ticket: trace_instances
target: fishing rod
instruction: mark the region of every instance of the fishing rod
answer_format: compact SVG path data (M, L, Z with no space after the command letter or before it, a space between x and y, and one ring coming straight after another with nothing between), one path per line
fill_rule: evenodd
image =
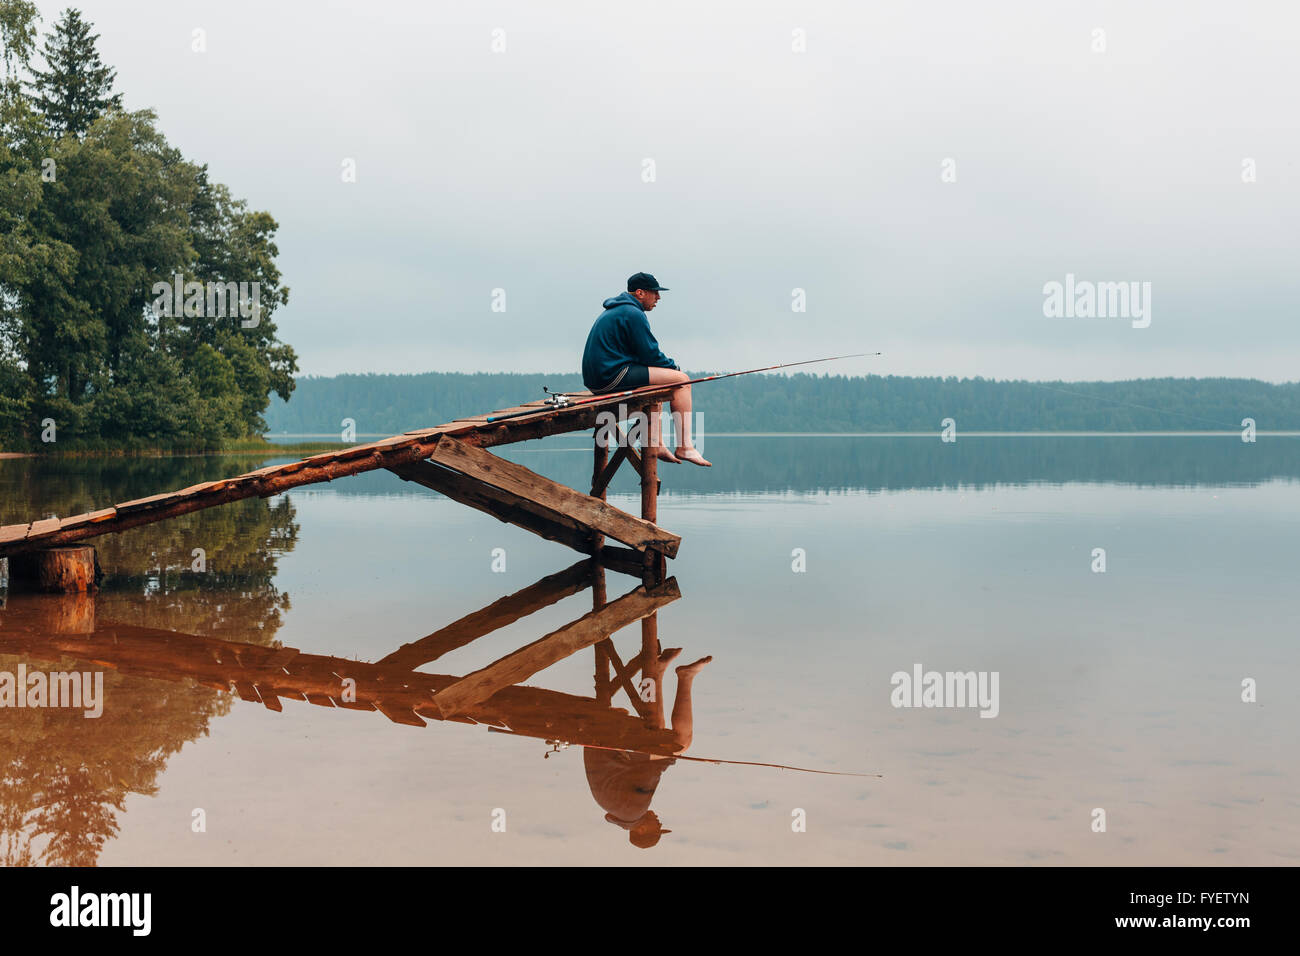
M796 366L867 356L880 356L881 352L861 353L779 364L749 370L706 376L677 383L653 384L619 392L605 393L579 399L572 399L565 393L552 392L547 388L542 388L550 397L541 408L532 408L495 416L489 416L485 422L492 423L561 408L575 407L615 398L625 398L641 394L732 377Z

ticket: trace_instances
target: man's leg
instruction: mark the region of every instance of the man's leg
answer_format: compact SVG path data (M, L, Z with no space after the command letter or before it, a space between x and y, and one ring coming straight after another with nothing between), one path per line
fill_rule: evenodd
M677 447L674 454L680 460L703 466L712 466L694 448L691 438L691 414L692 408L691 387L687 385L673 390L670 406L677 432ZM688 381L690 376L679 370L655 367L648 367L649 380L651 385L669 384ZM658 414L654 414L652 424L652 434L657 436Z
M683 752L692 744L693 736L692 687L694 678L712 659L711 655L700 659L691 664L677 667L676 672L678 681L671 719L671 727L677 744Z
M656 458L672 463L681 463L681 460L663 445L661 416L663 407L661 403L656 403L647 412L649 419L649 444L656 448Z

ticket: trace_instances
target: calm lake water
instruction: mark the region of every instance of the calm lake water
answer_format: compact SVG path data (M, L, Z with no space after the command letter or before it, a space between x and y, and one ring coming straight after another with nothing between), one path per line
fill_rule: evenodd
M580 732L565 707L594 707L596 652L588 648L528 678L526 685L574 697L517 692L546 731L511 734L457 721L406 727L378 713L284 698L279 712L225 689L267 647L370 663L575 563L577 554L382 472L210 510L95 541L108 578L91 607L9 593L0 617L0 671L103 670L103 716L64 709L0 708L0 848L7 862L217 865L298 864L1295 864L1300 861L1300 783L1298 765L1300 438L1263 436L1253 445L1232 437L919 438L711 436L703 448L716 467L663 466L659 523L684 539L670 568L682 595L657 613L662 646L684 648L675 665L713 656L692 683L693 735L685 756L880 776L827 775L761 766L622 758L610 750L548 747ZM74 513L257 468L278 458L0 460L0 521ZM419 667L425 674L467 675L592 611L592 591L581 590ZM998 674L995 718L972 707L894 707L892 678L925 670ZM575 437L509 447L504 455L574 487L590 479L588 440ZM648 849L633 844L625 823L649 807L668 832ZM610 501L635 513L636 486L629 468L613 484ZM647 734L623 691L606 722ZM641 631L635 623L612 636L621 661L638 657ZM609 601L637 587L636 578L606 573ZM679 689L670 669L662 691L670 713ZM200 548L207 570L191 570Z

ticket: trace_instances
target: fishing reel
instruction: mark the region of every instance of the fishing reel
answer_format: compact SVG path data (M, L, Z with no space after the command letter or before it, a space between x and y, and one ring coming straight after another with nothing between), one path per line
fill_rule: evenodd
M543 385L543 391L549 396L543 403L554 408L565 408L572 404L570 397L563 393L553 392L547 387Z
M570 744L564 741L548 739L545 741L552 749L544 753L544 760L553 754L569 748Z

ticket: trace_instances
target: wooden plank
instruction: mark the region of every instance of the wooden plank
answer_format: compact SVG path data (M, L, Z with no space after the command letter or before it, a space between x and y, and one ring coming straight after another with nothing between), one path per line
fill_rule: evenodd
M280 668L284 668L302 653L298 649L290 648L279 648L269 655L265 662L265 666Z
M548 540L559 542L583 553L591 553L590 537L570 519L544 512L522 499L430 462L423 461L390 468L398 476L437 491L458 502L534 533Z
M589 558L577 562L564 570L544 577L532 585L504 597L482 609L464 617L418 641L405 644L376 663L412 670L430 662L485 635L502 628L585 589L591 582L592 564Z
M596 558L604 568L618 572L628 574L639 579L642 574L643 561L640 553L627 548L606 545L596 554Z
M392 722L409 726L426 727L428 723L417 715L410 706L391 705L382 700L376 699L374 702L375 708Z
M341 709L368 711L372 711L376 710L374 704L368 701L359 701L349 702L336 698L334 700L335 706Z
M639 519L598 499L578 492L483 450L468 446L448 436L441 440L430 459L479 481L573 520L590 532L599 532L637 550L653 549L674 558L680 545L680 537L657 527L652 521Z
M215 481L209 481L193 485L179 491L175 493L180 496L187 496L201 493L210 489L219 483Z
M167 492L117 504L116 509L118 514L125 514L153 507L169 501L182 497L180 493L174 492Z
M404 435L400 435L387 438L375 443L375 448L387 449L415 443L417 440L414 436Z
M594 427L601 416L617 411L620 406L629 406L629 399L610 398L543 414L531 415L496 423L486 424L478 429L464 434L456 433L462 440L478 447L488 447L499 444L506 444L586 429ZM661 393L656 391L657 400L662 401L668 398L671 389L666 389ZM644 396L638 396L637 401L644 400Z
M33 522L28 531L25 540L31 540L46 536L59 530L61 523L61 519L54 517Z
M266 687L257 687L263 702L267 709L277 712L282 712L282 706L274 690Z
M110 519L116 515L116 508L107 508L62 519L60 523L60 530L98 523Z
M315 467L335 460L338 453L337 451L328 451L301 460L301 464L305 467Z
M287 463L284 463L276 465L268 466L246 474L244 477L255 478L259 478L263 476L280 472L284 468ZM183 495L185 492L181 492Z
M262 701L255 688L250 682L240 680L232 682L236 692L242 700L252 703L261 703Z
M649 615L681 597L675 579L669 579L651 592L641 586L602 608L589 612L577 620L465 677L434 695L434 703L443 717L465 712L502 690L526 680L547 667L605 639L620 629Z
M377 445L373 443L365 443L367 444L358 445L342 450L336 453L336 461L349 461L375 453L378 449Z
M30 522L26 523L18 524L0 527L0 544L17 541L21 541L25 539L31 526Z

